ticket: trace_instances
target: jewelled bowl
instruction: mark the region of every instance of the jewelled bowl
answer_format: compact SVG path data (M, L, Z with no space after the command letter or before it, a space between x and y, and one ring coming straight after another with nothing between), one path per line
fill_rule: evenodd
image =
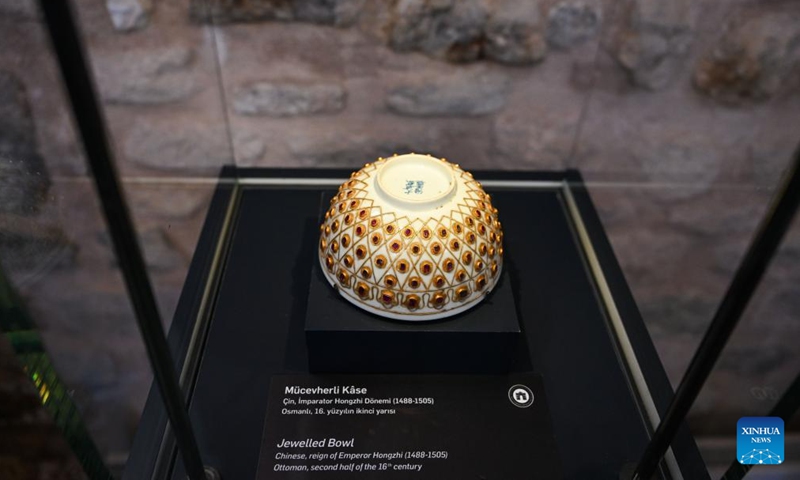
M501 225L490 198L470 173L443 159L412 153L378 160L353 173L332 199L320 229L319 260L327 280L347 300L360 308L381 316L399 320L414 321L434 320L454 315L475 306L494 288L502 269L503 250Z

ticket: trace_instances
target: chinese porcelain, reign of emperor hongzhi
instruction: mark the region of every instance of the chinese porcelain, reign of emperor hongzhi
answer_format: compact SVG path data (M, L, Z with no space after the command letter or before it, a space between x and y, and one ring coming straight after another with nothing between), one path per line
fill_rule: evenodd
M411 153L380 159L353 173L332 199L321 226L318 250L321 267L327 279L344 298L358 307L380 316L404 321L421 321L439 319L457 314L478 304L494 287L500 276L503 264L503 234L496 209L478 181L457 165L431 156Z

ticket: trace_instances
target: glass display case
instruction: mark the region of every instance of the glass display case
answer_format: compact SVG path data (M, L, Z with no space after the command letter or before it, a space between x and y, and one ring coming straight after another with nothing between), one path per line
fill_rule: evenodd
M367 2L363 1L75 0L45 8L32 0L0 0L0 328L0 478L42 478L49 470L67 478L186 478L193 448L212 479L353 478L355 471L292 473L277 466L329 465L324 460L278 459L272 444L328 425L314 414L280 415L291 389L357 384L395 399L416 398L420 405L400 405L398 420L354 420L374 445L395 445L406 454L425 450L417 475L527 478L534 471L547 478L631 478L650 455L657 478L795 478L800 475L800 349L800 228L789 205L796 189L784 189L791 174L800 112L797 49L800 9L792 3L509 0ZM356 281L328 284L319 261L320 227L352 173L379 159L413 152L444 158L470 173L489 196L474 226L480 258L478 223L502 221L502 267L492 293L476 308L434 322L400 322L364 313L335 292ZM753 417L782 418L783 453L769 449L764 466L742 458L739 421ZM482 409L500 387L503 406L527 419L518 423ZM468 249L470 227L461 219L446 232ZM392 461L361 461L364 479L412 473L367 471ZM513 402L519 384L541 403L529 411ZM512 459L551 458L552 470ZM334 423L345 442L364 433ZM327 452L294 445L286 455ZM395 304L412 312L420 307L403 299ZM466 294L479 294L474 277ZM376 295L389 288L380 276ZM471 447L456 438L478 437Z

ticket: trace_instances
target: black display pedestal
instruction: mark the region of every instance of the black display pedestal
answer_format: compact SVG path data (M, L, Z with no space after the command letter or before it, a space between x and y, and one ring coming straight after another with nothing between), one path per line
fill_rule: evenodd
M507 373L513 366L520 340L520 328L515 309L513 293L505 269L494 290L480 304L465 312L446 319L424 322L405 322L385 319L362 310L344 300L325 279L318 262L313 262L305 324L310 372L319 373Z

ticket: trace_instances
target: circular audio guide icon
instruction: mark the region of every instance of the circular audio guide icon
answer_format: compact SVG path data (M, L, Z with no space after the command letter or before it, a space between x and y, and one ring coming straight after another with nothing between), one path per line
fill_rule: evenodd
M508 398L513 405L519 408L528 408L533 404L534 398L533 392L525 385L518 384L511 387L508 392Z

